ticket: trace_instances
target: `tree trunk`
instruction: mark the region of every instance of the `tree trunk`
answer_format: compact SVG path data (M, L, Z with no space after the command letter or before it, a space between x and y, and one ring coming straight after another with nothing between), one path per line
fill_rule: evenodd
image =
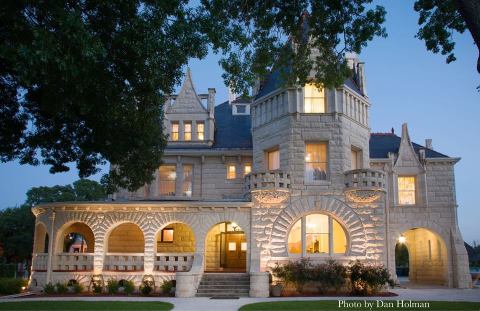
M456 5L460 14L466 23L467 27L471 34L476 44L479 51L479 56L477 60L477 70L480 74L480 0L455 0Z

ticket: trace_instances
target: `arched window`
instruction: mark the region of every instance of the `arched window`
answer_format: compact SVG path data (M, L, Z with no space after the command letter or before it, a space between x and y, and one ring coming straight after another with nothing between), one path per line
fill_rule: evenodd
M293 225L288 236L288 248L289 254L308 255L322 255L345 254L347 250L347 237L344 229L339 222L330 216L323 214L310 214L305 216L304 216Z

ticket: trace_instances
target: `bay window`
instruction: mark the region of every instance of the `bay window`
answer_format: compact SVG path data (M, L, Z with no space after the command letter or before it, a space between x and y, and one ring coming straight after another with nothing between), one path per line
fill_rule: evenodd
M192 195L193 175L193 165L189 164L184 164L183 167L183 172L182 189L182 193L184 196L191 197Z
M327 143L323 142L321 143L306 143L305 152L305 181L309 182L321 180L327 180L327 170L328 166L327 155Z
M324 88L318 88L313 84L306 84L304 88L304 113L326 113L325 92Z
M175 194L176 180L176 165L161 165L159 171L159 195L162 196L174 196Z

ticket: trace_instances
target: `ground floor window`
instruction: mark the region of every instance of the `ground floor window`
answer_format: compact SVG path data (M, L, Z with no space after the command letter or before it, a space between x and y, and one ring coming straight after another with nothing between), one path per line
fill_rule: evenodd
M288 236L288 249L290 254L317 255L345 254L347 250L347 237L344 229L337 220L328 215L316 213L304 216L293 225Z

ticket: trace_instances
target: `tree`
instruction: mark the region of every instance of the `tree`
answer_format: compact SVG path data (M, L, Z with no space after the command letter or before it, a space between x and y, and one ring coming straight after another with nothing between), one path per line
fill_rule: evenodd
M204 57L207 53L207 46L203 36L194 25L193 8L188 7L188 0L150 1L133 0L117 1L73 0L69 1L27 1L8 0L0 2L0 147L0 161L19 159L20 163L35 165L42 163L49 166L52 173L68 171L67 163L75 162L81 178L89 176L98 171L98 166L108 161L114 168L106 179L114 185L135 189L152 180L152 174L160 164L166 137L162 129L164 95L172 92L174 85L180 81L183 67L191 57Z
M9 261L20 261L30 258L33 247L33 238L35 222L35 218L31 211L31 207L40 203L74 201L97 201L106 199L106 192L103 186L95 181L85 179L81 179L76 181L71 185L47 187L34 187L28 190L26 202L19 207L12 207L0 211L0 240L3 245L3 256Z

